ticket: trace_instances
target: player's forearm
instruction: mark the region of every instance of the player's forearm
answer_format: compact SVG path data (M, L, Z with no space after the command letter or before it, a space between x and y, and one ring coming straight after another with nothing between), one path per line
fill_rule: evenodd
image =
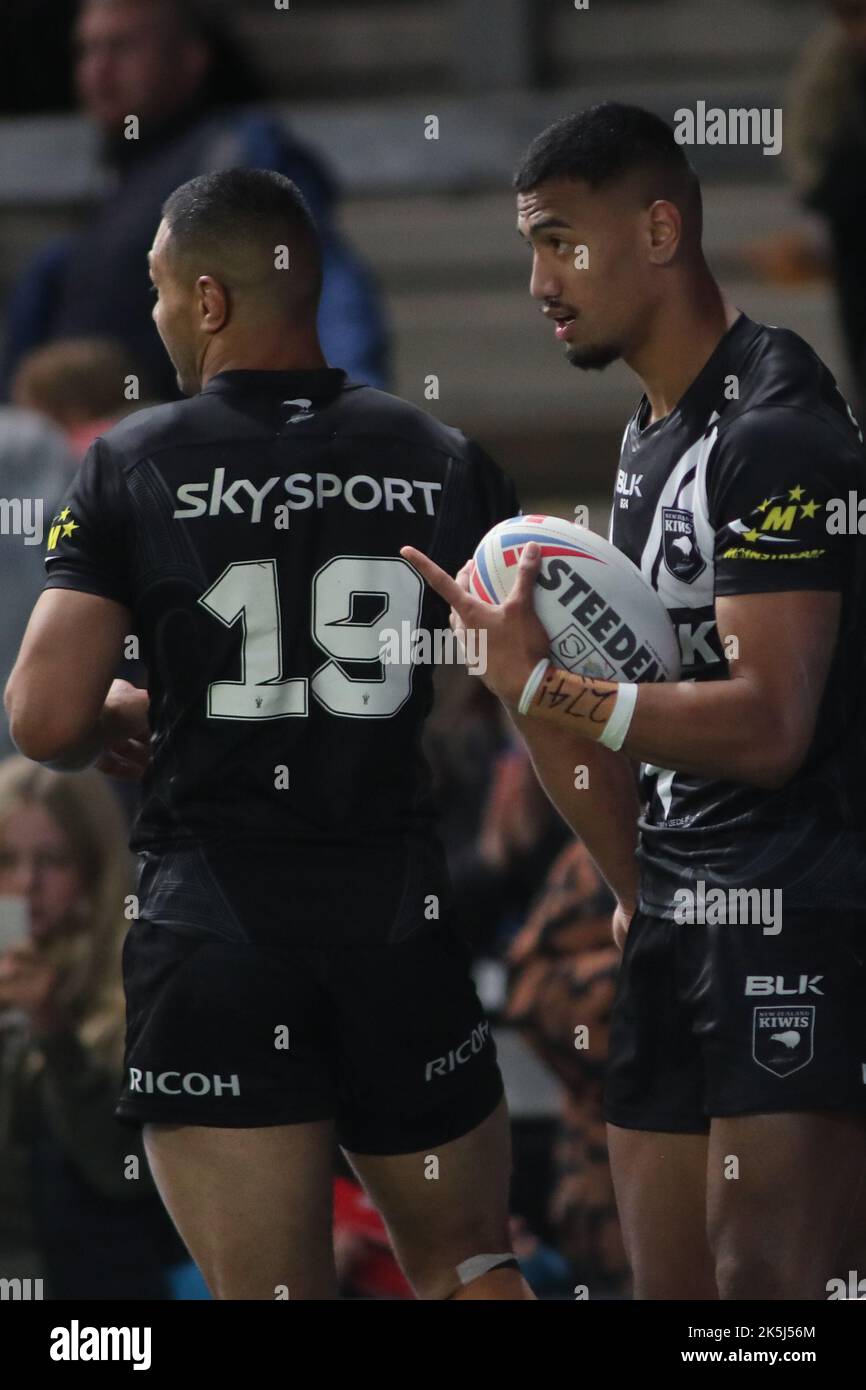
M781 785L795 772L808 741L794 718L789 725L778 709L771 708L758 689L746 678L722 681L640 685L622 750L634 759L697 776L743 782L768 789ZM610 723L619 690L617 684L573 675L550 666L529 708L529 720L599 741Z
M58 701L49 702L43 697L41 705L37 691L28 690L27 683L13 674L6 688L5 701L10 735L17 749L26 757L56 771L78 771L90 765L98 757L101 750L101 731L98 723L90 730L73 729L66 724L58 711Z
M540 782L554 806L583 842L612 891L623 906L632 907L636 901L638 878L635 856L639 803L634 775L627 758L600 745L578 737L570 730L561 730L541 721L512 715L513 722L525 742Z

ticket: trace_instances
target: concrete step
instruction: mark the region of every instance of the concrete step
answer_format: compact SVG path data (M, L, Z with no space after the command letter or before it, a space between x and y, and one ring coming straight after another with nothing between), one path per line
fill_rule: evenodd
M420 85L437 94L457 90L475 72L481 84L502 16L494 0L490 0L469 23L461 15L461 0L388 0L384 3L293 5L286 11L266 8L256 1L230 7L237 30L274 89L293 99L303 95L319 96L329 86L343 96L418 91ZM538 32L544 74L555 82L686 77L726 74L774 75L793 58L824 17L811 0L652 0L592 0L580 11L571 0L529 0L531 17ZM475 36L476 55L463 53L459 47L467 31Z

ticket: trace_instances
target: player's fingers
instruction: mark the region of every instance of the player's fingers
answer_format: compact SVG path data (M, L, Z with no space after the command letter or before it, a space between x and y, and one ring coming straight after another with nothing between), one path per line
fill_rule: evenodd
M107 751L100 756L95 765L98 770L119 780L128 781L138 781L143 777L144 767L140 764L129 761L114 751Z
M516 604L524 603L531 600L536 579L541 563L541 551L536 542L528 542L523 548L520 558L515 583L509 596L510 601Z
M123 764L144 770L150 761L150 752L149 743L131 739L127 739L112 745L105 752L118 759Z
M459 635L465 633L466 629L466 624L461 616L452 608L449 617L449 625L454 632Z
M470 559L461 567L455 578L455 582L469 594L471 591L471 578L474 567L474 560Z
M123 757L131 761L145 765L150 761L151 753L149 734L144 734L128 739L122 747L118 750Z
M473 601L469 596L447 573L421 552L412 547L402 547L400 552L403 558L415 567L427 583L467 622L472 611Z

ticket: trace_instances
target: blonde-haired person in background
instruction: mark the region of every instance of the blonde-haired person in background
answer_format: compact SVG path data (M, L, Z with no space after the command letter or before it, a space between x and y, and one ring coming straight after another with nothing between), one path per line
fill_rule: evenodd
M119 1126L112 1114L122 1073L124 1009L120 967L125 902L133 887L125 817L109 785L97 771L61 775L14 756L0 762L0 1278L43 1278L45 1297L112 1298L170 1298L169 1267L186 1259L155 1195L137 1135Z

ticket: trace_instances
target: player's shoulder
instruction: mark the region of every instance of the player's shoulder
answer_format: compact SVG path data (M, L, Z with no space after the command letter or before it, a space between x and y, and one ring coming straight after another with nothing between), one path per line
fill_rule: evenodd
M717 421L720 452L751 452L760 457L769 450L793 449L800 453L817 445L856 455L863 450L859 427L826 364L808 343L790 329L755 323L739 371L733 371L726 380L726 399Z
M148 406L133 412L121 419L101 435L98 442L101 452L108 453L116 463L129 466L163 448L173 447L201 437L203 422L203 397L196 396L179 401Z
M367 385L350 382L341 397L341 404L353 433L384 434L426 447L452 457L473 458L482 453L478 446L458 428L446 424L421 407L400 397Z

